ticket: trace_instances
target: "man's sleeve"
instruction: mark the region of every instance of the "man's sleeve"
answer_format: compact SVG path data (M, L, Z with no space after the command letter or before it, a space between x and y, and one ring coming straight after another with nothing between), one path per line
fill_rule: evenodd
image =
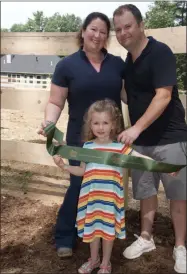
M164 87L169 86L173 86L177 84L176 67L176 62L175 57L171 50L167 45L163 44L161 44L157 50L154 55L154 57L151 61L152 67L152 75L153 85L155 89Z
M68 78L69 78L68 75L68 70L67 65L65 61L66 60L60 60L57 64L55 68L55 69L52 79L52 83L58 86L63 87L68 87L69 83Z

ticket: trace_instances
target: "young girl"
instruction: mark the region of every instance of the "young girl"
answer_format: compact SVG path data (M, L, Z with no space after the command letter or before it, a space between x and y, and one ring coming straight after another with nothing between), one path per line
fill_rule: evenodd
M83 163L78 167L67 165L66 166L60 156L54 156L55 163L61 168L77 176L83 176L83 179L78 203L77 224L78 236L83 238L83 242L90 243L91 258L79 268L78 273L90 273L96 268L100 267L99 273L111 273L111 265L110 261L113 244L115 238L126 239L125 224L124 200L123 179L123 168L101 164L91 163ZM91 105L85 117L84 136L85 140L90 140L84 143L84 148L93 149L110 152L114 152L139 156L146 157L134 151L129 147L124 144L116 142L117 135L122 131L122 117L119 110L113 101L107 99L107 100L98 101ZM102 239L102 247L103 257L101 263L99 256L100 239Z

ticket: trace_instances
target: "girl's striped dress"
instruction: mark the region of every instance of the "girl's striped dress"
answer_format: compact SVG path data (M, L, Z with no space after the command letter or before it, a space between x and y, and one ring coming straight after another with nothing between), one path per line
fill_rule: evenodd
M86 164L86 168L81 187L78 205L77 224L78 236L83 238L83 242L92 242L97 237L99 237L108 240L113 240L116 238L125 239L126 235L125 226L124 197L123 180L123 169L119 167L93 163ZM93 141L84 143L84 148L127 154L131 153L133 149L121 143L115 142L107 144L97 144Z

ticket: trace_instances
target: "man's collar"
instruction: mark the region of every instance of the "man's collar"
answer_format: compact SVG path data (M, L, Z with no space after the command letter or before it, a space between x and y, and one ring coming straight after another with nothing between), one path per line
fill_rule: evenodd
M138 58L141 56L141 57L145 55L150 52L150 51L152 48L153 43L157 42L156 41L152 36L149 36L147 37L149 41L148 42L146 46L143 50L141 54ZM130 52L127 53L127 57L128 59L126 60L132 60L132 56Z

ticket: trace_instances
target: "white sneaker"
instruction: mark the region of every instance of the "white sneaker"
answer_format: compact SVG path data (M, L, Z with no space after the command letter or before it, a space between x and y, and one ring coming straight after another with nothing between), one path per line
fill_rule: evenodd
M150 239L152 240L147 240L135 234L133 235L138 239L134 242L128 247L124 250L123 255L125 258L130 259L134 259L140 257L143 253L152 251L152 250L156 249L153 238Z
M174 270L178 273L186 273L186 248L183 246L179 246L176 248L175 246L173 252L173 257L175 261L175 263Z

